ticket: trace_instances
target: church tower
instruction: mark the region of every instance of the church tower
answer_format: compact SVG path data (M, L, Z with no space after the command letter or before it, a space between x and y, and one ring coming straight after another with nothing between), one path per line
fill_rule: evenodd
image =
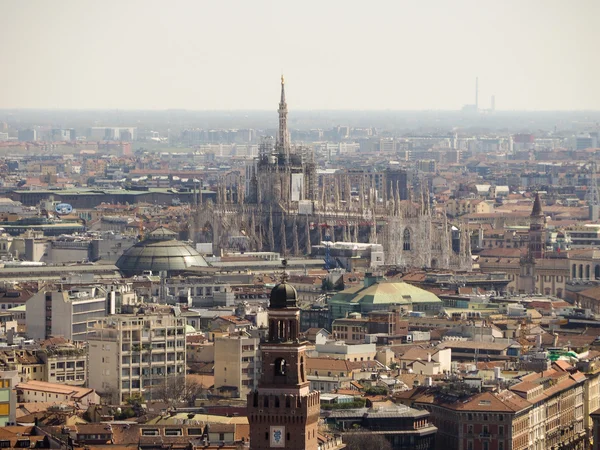
M529 242L529 257L533 259L541 259L544 257L546 236L546 217L543 212L539 195L540 194L536 192L535 198L532 211L530 217Z
M306 374L306 342L300 341L300 309L297 305L297 293L294 287L287 283L285 273L282 281L271 290L268 313L269 333L268 340L261 344L262 358L262 373L257 390L248 394L247 401L247 409L250 428L250 450L256 450L277 448L318 450L317 426L320 408L320 392L310 390Z

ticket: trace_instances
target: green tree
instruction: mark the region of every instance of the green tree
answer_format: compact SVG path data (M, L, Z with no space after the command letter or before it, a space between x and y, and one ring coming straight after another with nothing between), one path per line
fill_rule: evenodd
M328 278L324 278L322 282L321 290L326 292L328 291L332 291L334 288L334 286L332 282Z

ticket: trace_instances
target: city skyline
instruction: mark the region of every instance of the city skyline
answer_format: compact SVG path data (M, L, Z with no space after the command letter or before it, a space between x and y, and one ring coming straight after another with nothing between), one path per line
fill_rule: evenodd
M289 4L261 1L250 4L236 1L206 4L184 1L166 7L160 1L84 3L65 1L62 8L42 2L3 2L10 12L0 17L0 38L13 44L5 48L5 69L0 77L4 89L2 108L163 110L167 109L208 110L272 110L272 99L277 97L275 80L284 72L289 89L288 100L296 110L456 110L475 102L475 78L479 77L479 107L487 110L494 95L497 110L595 110L600 103L600 88L593 82L600 74L600 65L592 52L600 34L592 22L600 8L594 1L577 2L576 6L555 2L506 2L486 6L470 1L422 5L381 1L367 8L358 2L341 2Z

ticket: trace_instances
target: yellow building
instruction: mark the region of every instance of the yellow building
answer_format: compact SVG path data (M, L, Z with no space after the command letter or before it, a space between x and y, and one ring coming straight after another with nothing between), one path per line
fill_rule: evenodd
M260 374L260 362L259 339L250 337L247 333L241 331L239 335L223 336L214 338L214 385L215 389L227 390L229 388L241 397L246 396L249 392L257 387Z

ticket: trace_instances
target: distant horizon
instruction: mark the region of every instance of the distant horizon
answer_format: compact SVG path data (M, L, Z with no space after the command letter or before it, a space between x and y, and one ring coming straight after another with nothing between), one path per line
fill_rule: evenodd
M166 112L175 111L208 113L217 112L227 112L276 113L277 108L265 109L202 109L180 108L103 108L99 107L79 108L65 108L26 107L22 108L0 108L0 112L25 111L44 111L53 112L57 111L70 112L84 111L89 112L99 111L104 112ZM293 109L288 106L290 116L295 112L305 113L314 112L391 112L414 113L436 112L453 113L461 113L474 116L476 115L474 111L464 111L461 109L390 109L392 108L381 109ZM501 109L489 110L491 109L480 108L477 113L483 112L488 113L596 113L600 113L600 109Z

